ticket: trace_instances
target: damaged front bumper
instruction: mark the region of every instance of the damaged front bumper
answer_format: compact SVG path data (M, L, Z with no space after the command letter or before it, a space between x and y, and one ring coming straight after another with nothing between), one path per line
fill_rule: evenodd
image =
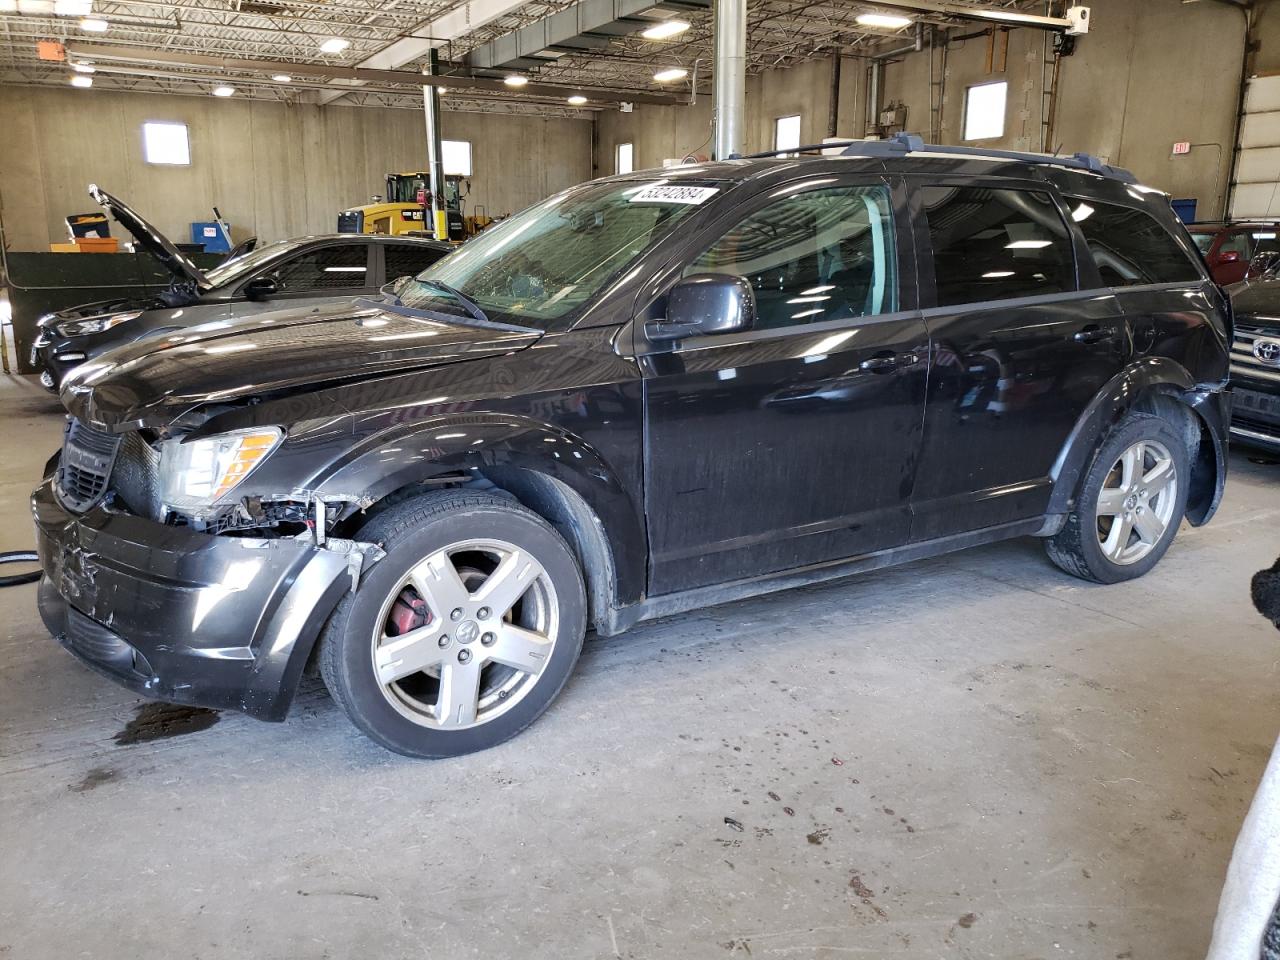
M176 703L235 710L263 720L283 720L319 632L358 571L349 554L294 539L270 539L206 535L98 506L81 515L68 513L55 498L49 478L31 497L43 574L38 599L41 616L54 638L81 661L141 695Z

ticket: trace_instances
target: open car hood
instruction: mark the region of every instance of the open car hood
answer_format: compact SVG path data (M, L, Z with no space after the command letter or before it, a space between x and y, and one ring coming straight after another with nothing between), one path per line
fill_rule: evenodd
M137 242L163 264L180 283L192 284L200 291L208 291L212 286L203 272L179 250L169 239L122 202L94 184L89 185L89 195L110 213L134 238Z
M437 315L428 318L374 301L360 300L332 306L272 311L234 320L208 323L165 336L132 342L80 365L62 384L61 402L75 417L110 428L161 427L201 403L223 403L254 396L282 394L432 367L451 362L509 353L533 345L543 334L538 330Z

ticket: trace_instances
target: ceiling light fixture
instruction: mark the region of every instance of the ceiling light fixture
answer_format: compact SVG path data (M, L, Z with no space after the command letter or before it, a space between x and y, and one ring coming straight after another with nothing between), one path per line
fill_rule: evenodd
M67 17L74 16L89 16L92 12L92 0L53 0L52 8L54 15ZM19 4L20 9L24 4Z
M649 40L657 40L668 39L684 32L689 29L690 23L677 19L668 19L652 26L642 31L641 36Z
M104 33L109 29L109 24L106 20L99 18L85 18L80 21L79 25L81 29L87 32Z
M226 85L220 85L212 90L212 95L219 97L231 97L236 93L236 89L234 87Z
M97 70L92 64L86 63L76 63L72 65L73 70L82 74L92 74Z
M526 86L529 81L527 77L519 74L511 74L503 78L504 84L510 87L519 88Z
M858 24L864 26L891 29L897 29L908 26L913 22L911 18L897 15L878 13L864 13L856 16L855 19Z
M83 88L88 88L92 86L93 82L93 77L76 74L71 77L70 82L72 86Z
M654 74L653 79L658 82L663 83L670 82L682 79L687 76L688 72L685 68L676 67L662 70Z
M291 82L291 76L286 74L276 74L272 76L273 81L284 83Z
M579 94L576 94L568 97L567 102L572 105L576 106L585 104L589 101L587 97Z
M321 53L328 54L340 54L351 45L351 41L343 38L336 37L332 37L321 43L319 49Z

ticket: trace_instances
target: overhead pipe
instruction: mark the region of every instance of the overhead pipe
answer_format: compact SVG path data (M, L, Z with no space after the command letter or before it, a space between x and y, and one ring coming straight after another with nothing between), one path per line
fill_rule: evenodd
M747 13L746 0L715 0L715 53L713 99L714 129L714 158L725 159L742 153L744 145L744 112L746 61L746 35Z

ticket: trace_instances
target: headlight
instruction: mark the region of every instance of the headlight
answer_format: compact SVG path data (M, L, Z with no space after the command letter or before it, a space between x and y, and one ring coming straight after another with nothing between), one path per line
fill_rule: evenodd
M103 332L121 323L137 318L144 311L134 311L122 313L104 314L67 322L57 326L58 333L65 337L73 337Z
M192 441L170 440L161 444L159 475L162 502L167 506L180 509L191 509L213 504L230 492L260 463L265 460L283 439L283 433L279 428L270 427L236 431Z

